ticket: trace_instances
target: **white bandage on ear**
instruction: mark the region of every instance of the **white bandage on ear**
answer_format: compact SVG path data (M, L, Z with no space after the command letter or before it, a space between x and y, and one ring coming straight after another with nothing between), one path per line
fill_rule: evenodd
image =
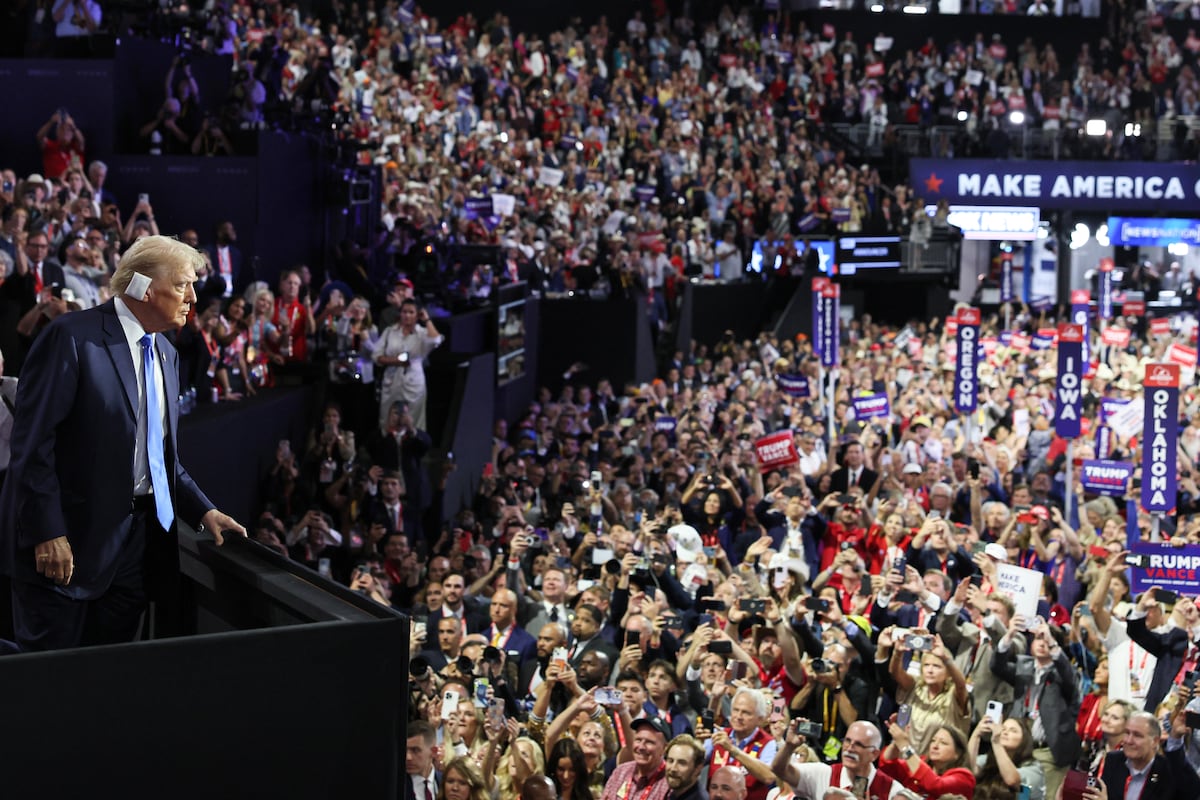
M126 295L138 301L143 301L151 284L151 279L146 275L139 273L134 273L131 277L129 284L125 291Z

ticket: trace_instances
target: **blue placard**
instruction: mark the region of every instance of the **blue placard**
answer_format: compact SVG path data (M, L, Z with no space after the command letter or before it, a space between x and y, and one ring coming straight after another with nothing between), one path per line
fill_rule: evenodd
M1098 423L1095 427L1095 453L1101 459L1106 459L1112 453L1112 446L1113 434L1112 429L1107 425Z
M1154 513L1173 512L1176 502L1179 377L1179 364L1150 363L1146 365L1143 383L1145 408L1143 425L1141 506L1144 510Z
M469 197L464 200L464 214L467 219L476 219L488 217L493 214L493 202L490 196L482 197Z
M851 400L856 420L863 421L879 417L886 417L890 415L890 407L888 396L883 392L870 395L853 397Z
M822 306L822 333L821 361L824 366L830 367L838 365L838 354L840 330L839 317L840 303L836 291L838 287L831 283L825 291ZM834 290L831 297L830 289Z
M1200 202L1200 164L1179 162L1100 161L1020 161L969 159L933 159L919 158L910 160L910 182L926 201L935 203L943 198L951 203L970 203L980 205L1010 205L1015 203L1061 209L1110 211L1114 207L1160 212L1164 211L1193 212Z
M778 374L776 377L777 387L783 392L791 396L799 398L810 397L811 393L809 380L806 376L795 374Z
M828 284L828 278L818 278L813 279L811 285L812 319L812 344L815 355L821 356L823 347L824 299L821 294L823 287Z
M676 430L677 422L676 418L672 416L657 416L654 421L654 430L668 433L672 433Z
M1056 400L1055 431L1058 436L1067 439L1074 439L1080 435L1082 408L1082 376L1085 370L1083 352L1084 329L1077 325L1063 325L1059 332L1058 357L1058 369L1055 393Z
M1005 255L1001 260L1000 299L1001 303L1010 303L1015 300L1013 288L1013 264L1011 255Z
M1200 545L1189 545L1179 548L1164 544L1146 543L1140 541L1136 525L1136 515L1130 514L1135 523L1134 532L1128 532L1128 548L1132 555L1143 558L1145 565L1130 568L1130 588L1135 595L1155 586L1170 591L1193 596L1200 578Z
M1113 317L1113 286L1112 282L1113 274L1112 270L1103 270L1099 272L1097 306L1098 304L1098 317L1103 320L1111 320Z
M963 413L973 412L977 408L978 398L978 345L980 318L980 310L973 308L960 309L958 320L957 341L954 387L953 391L956 411Z
M1125 494L1129 478L1133 475L1134 467L1133 463L1113 461L1102 459L1084 459L1081 464L1080 478L1083 489L1087 492L1115 497L1119 497Z
M1133 246L1154 246L1163 247L1173 244L1183 243L1193 246L1200 245L1200 219L1176 218L1108 217L1109 238L1112 245Z

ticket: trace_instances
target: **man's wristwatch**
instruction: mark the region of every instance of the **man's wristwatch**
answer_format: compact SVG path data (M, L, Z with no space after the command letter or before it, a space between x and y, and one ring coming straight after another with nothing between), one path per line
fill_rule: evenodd
M901 749L901 754L904 759L910 759L916 755L916 752L913 747L910 745Z

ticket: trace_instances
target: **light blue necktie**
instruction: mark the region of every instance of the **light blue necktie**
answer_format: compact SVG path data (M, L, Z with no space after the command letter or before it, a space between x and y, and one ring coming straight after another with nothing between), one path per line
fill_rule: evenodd
M156 517L164 530L170 531L174 517L167 474L165 466L165 446L158 397L159 390L154 368L154 358L153 341L151 334L145 334L140 340L143 350L143 374L146 404L146 424L148 465L155 499Z

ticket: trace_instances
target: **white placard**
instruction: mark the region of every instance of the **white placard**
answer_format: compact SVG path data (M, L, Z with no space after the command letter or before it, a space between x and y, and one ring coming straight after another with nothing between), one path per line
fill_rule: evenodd
M541 167L539 171L539 183L547 186L556 187L560 185L564 178L564 171L559 169L547 167Z
M1141 395L1123 406L1114 414L1107 419L1106 423L1120 439L1128 439L1134 436L1140 435L1143 429L1144 413L1144 402Z
M1027 620L1031 620L1036 616L1042 581L1044 576L1042 572L1028 569L1013 564L997 563L997 591L1009 597L1013 601L1015 613L1023 616Z
M1030 431L1030 425L1029 410L1026 408L1018 408L1013 410L1013 431L1019 436L1027 436Z
M874 50L881 53L889 51L894 46L894 38L880 35L875 38L874 43Z
M982 71L975 69L968 69L964 75L964 79L967 84L974 86L979 86L982 82L984 76Z
M510 216L514 213L515 205L515 198L512 194L492 193L493 213L498 216Z

